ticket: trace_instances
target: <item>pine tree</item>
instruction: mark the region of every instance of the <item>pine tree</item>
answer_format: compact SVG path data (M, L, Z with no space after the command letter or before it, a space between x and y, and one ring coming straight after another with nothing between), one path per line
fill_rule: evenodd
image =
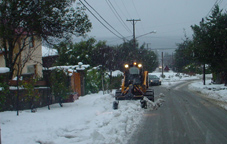
M224 76L227 81L227 29L226 31L227 25L227 12L223 13L223 11L219 9L219 5L216 5L212 12L212 14L208 17L200 22L200 25L196 25L192 26L192 29L194 33L193 38L194 44L194 48L193 50L197 59L202 62L210 65L212 69L213 72L218 73L223 73Z

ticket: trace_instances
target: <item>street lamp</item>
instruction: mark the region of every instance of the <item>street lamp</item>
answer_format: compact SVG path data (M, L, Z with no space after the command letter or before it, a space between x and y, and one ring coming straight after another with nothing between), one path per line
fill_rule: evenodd
M150 32L136 37L137 38L150 34L154 33L158 33L156 32L158 31L154 30Z

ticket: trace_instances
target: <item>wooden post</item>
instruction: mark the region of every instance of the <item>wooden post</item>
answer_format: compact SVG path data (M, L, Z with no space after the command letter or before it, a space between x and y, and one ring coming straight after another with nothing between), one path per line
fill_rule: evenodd
M81 78L80 73L74 73L74 77L75 75L74 80L74 89L78 94L78 96L81 96L82 95L81 88Z

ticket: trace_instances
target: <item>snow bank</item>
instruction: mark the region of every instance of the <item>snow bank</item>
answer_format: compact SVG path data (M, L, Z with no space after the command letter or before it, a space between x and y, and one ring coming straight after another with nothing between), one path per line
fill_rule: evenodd
M227 87L224 86L224 84L220 85L215 84L211 84L212 74L206 74L206 85L203 85L203 80L202 82L203 75L200 75L198 74L194 76L190 76L186 74L178 73L176 73L171 71L169 72L164 72L165 78L161 78L161 72L157 72L149 73L149 75L156 75L160 78L162 82L162 86L167 87L171 87L179 83L182 83L189 80L198 80L196 81L195 81L188 86L190 90L196 91L200 93L205 94L207 97L216 101L218 105L219 105L227 110ZM176 88L177 90L177 87Z
M42 143L55 144L70 143L85 144L116 143L125 143L133 132L140 121L144 111L140 106L140 101L120 101L118 110L113 110L112 103L114 100L113 96L109 94L103 95L100 93L81 97L73 103L65 103L63 107L61 107L57 104L51 105L51 110L48 110L47 107L37 109L37 113L31 113L30 110L21 111L20 116L16 116L16 112L9 111L0 113L1 117L0 116L2 139L2 144L11 144L15 143L19 144L23 144L27 143L32 144Z
M10 71L10 69L6 67L0 67L0 73L6 73Z
M196 81L198 82L193 82L193 83L189 85L189 89L193 90L206 95L207 97L217 101L219 102L218 104L223 107L227 110L227 87L222 84L211 84L203 85L203 82L201 81Z
M162 82L162 86L165 86L176 85L176 84L184 82L188 80L195 80L201 78L197 76L199 75L193 76L191 76L186 74L178 73L171 71L167 72L165 72L163 73L165 76L163 79L161 76L162 73L160 72L157 72L149 73L149 75L155 75L160 78L161 82Z

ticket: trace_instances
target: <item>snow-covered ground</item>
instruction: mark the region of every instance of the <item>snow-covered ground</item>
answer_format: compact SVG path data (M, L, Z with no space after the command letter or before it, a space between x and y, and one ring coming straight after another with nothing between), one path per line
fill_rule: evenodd
M142 118L143 114L146 110L142 109L139 101L120 101L119 108L118 110L113 110L112 105L114 100L113 96L114 90L113 93L103 95L102 92L81 97L73 103L64 103L64 107L61 107L57 104L51 105L51 110L46 109L48 107L38 108L36 113L33 113L29 110L20 111L20 115L16 117L16 112L8 111L0 113L1 138L3 144L55 144L68 144L72 143L81 144L119 143L125 143L136 128ZM182 83L188 80L196 80L189 87L193 90L202 92L215 99L226 101L227 99L227 89L222 85L209 85L203 86L202 84L201 75L191 76L181 74L179 75L171 71L169 72L165 72L165 77L162 81L162 87L174 86L175 84ZM149 73L160 76L160 72ZM210 75L207 75L208 81L209 84Z
M107 94L103 95L101 92L97 94L88 95L81 97L73 103L65 103L63 107L61 107L57 104L52 105L50 110L47 109L47 107L37 109L37 113L33 113L29 110L21 111L19 116L16 116L16 112L11 112L9 111L0 113L1 117L0 119L1 123L2 143L5 144L38 144L36 143L45 144L65 144L74 143L78 144L105 143L125 143L130 135L139 123L144 111L145 110L141 109L139 101L121 101L118 110L113 110L112 105L114 99L111 94Z
M166 87L174 86L175 84L182 83L189 80L196 80L189 85L189 89L193 91L195 91L201 93L206 97L213 100L220 106L226 109L227 111L227 87L222 84L212 84L211 82L212 74L207 74L206 77L206 85L203 85L202 75L198 75L198 74L194 76L190 76L185 74L178 74L174 72L170 71L171 72L164 72L165 78L161 78L162 81L162 85ZM160 72L154 72L152 73L148 73L152 75L157 75L158 77L162 76Z
M193 90L194 91L201 93L208 98L213 100L219 105L227 110L227 87L222 84L216 84L206 83L206 86L205 84L204 86L202 81L198 81L196 82L195 82L189 85L189 89Z
M164 72L165 77L163 79L161 76L162 73L161 72L157 72L149 73L149 75L155 75L159 77L162 83L162 85L167 87L173 85L175 85L179 83L182 83L188 80L195 80L199 79L198 75L192 76L190 76L186 74L178 73L171 71L167 72Z

